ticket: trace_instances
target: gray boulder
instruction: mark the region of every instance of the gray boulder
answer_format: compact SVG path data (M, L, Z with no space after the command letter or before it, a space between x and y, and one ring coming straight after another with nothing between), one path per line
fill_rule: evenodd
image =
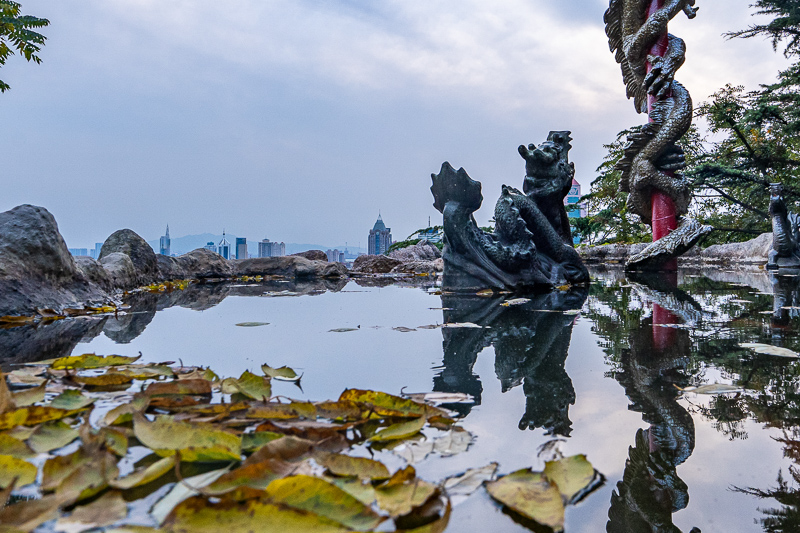
M710 246L699 254L700 259L703 263L726 264L756 264L761 265L766 264L770 250L772 249L773 235L771 232L762 234L755 238L745 242L715 245Z
M292 256L296 256L303 257L310 260L315 261L319 261L328 262L327 254L321 250L308 250L300 253L292 254Z
M361 255L355 259L351 272L365 274L389 273L397 266L403 263L397 259L382 255Z
M157 257L158 269L159 273L158 277L160 281L164 281L184 279L191 277L187 275L186 269L181 264L180 260L176 257L172 257L158 254Z
M416 244L397 250L390 252L389 257L396 259L402 262L432 261L438 258L442 257L441 251L434 245L426 240L422 240Z
M133 289L143 285L131 259L129 255L119 252L115 252L106 255L100 259L99 263L103 267L113 286L120 289L127 290Z
M404 262L394 267L390 273L425 274L432 275L443 271L444 264L443 259L439 258L431 261L412 261Z
M108 301L108 294L90 281L78 267L69 252L53 216L45 208L28 205L22 205L0 214L0 315L34 315L37 308L50 308L58 310L81 307L84 302L100 303Z
M115 232L103 243L98 260L102 263L104 258L115 253L122 253L129 256L136 272L138 285L146 285L157 281L159 272L158 263L155 252L145 240L133 231L129 229L123 229Z
M233 276L233 269L231 263L220 255L204 248L200 248L176 258L176 264L184 274L177 279L184 278L202 279L207 278L229 278Z
M348 273L347 267L340 263L331 263L319 261L313 261L297 255L290 256L263 258L256 258L232 261L236 276L279 276L293 278L333 278L346 277Z
M96 285L105 291L110 292L114 289L112 281L108 274L102 265L92 258L87 256L79 256L73 258L78 269L90 282Z

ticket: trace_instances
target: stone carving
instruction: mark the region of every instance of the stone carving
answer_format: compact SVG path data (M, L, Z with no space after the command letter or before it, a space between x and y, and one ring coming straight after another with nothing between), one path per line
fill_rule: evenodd
M772 249L768 254L767 269L778 269L787 268L796 269L800 268L800 215L789 212L783 198L783 186L779 183L773 183L770 188L770 203L769 212L772 219L773 235Z
M687 180L677 172L685 168L685 153L676 143L691 127L693 105L688 91L673 78L684 61L686 48L683 40L669 33L667 49L663 57L650 55L650 50L666 32L668 22L682 11L691 19L696 16L695 0L667 0L663 7L648 16L649 3L638 0L611 0L604 18L610 48L621 68L628 98L633 98L637 113L649 113L650 123L632 129L623 156L616 168L622 172L620 191L629 193L627 207L647 224L652 224L652 196L654 189L663 192L674 201L677 216L681 217L687 213L691 197ZM675 231L663 239L659 246L628 263L630 268L657 268L666 261L680 255L711 231L710 227L684 220ZM648 97L656 100L648 109Z
M526 162L526 174L522 192L505 184L495 208L496 229L491 233L481 230L472 215L482 204L481 184L471 179L463 168L457 171L447 162L443 163L440 174L432 174L434 205L444 216L444 286L449 289L474 290L488 287L507 290L517 290L589 282L589 273L573 247L564 201L574 177L574 166L568 159L570 131L551 131L547 141L538 145L519 146L519 151Z

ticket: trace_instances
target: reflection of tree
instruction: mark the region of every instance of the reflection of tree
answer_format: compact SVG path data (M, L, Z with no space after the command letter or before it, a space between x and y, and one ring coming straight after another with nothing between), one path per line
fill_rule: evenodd
M483 328L443 328L444 363L442 373L434 378L434 391L463 392L474 395L476 404L480 402L482 387L472 368L480 351L491 345L496 353L495 370L504 393L522 383L526 401L526 411L519 424L520 429L544 428L547 434L568 435L572 431L567 409L575 402L575 391L564 367L568 351L575 315L563 312L581 308L588 294L586 289L579 288L566 292L554 292L530 297L530 302L517 306L502 307L503 299L461 295L443 295L444 319L445 323L461 323L470 322Z

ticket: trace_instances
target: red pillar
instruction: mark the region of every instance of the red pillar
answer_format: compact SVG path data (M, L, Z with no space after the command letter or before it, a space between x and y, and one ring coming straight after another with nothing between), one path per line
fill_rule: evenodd
M675 206L671 198L659 191L654 191L651 198L652 208L652 231L653 241L659 240L678 227ZM650 55L662 56L666 54L668 46L668 38L666 30L650 51ZM663 7L666 0L652 0L647 13L648 17L657 10ZM677 271L677 259L673 259L663 266L663 270ZM659 100L654 96L648 96L648 111L652 110L653 104ZM647 69L650 72L651 66L648 62Z

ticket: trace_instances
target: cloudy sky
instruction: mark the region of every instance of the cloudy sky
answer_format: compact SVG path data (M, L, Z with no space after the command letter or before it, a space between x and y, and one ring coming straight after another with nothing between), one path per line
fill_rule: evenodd
M489 219L502 183L521 186L525 165L515 150L518 144L543 141L549 130L572 129L577 177L586 190L603 155L602 146L624 128L642 122L625 96L620 72L608 50L602 24L605 0L503 0L228 0L21 0L24 13L51 19L41 66L12 57L0 74L13 90L0 96L3 195L0 211L24 203L43 205L54 214L70 247L92 246L117 229L129 227L147 239L157 238L168 223L174 236L226 230L249 239L366 246L366 237L379 211L397 239L441 217L432 207L430 176L446 159L483 183L485 202L477 217L481 223ZM725 41L721 33L751 24L750 0L698 0L699 16L691 21L681 14L670 30L687 41L688 59L678 76L698 103L727 82L751 87L770 81L787 62L762 39Z

